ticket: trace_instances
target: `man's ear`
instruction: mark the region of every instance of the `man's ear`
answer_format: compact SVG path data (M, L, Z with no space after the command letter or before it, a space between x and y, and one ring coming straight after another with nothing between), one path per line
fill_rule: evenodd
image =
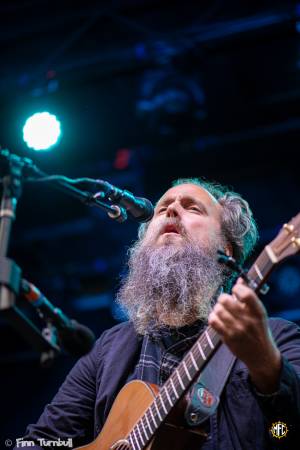
M232 243L226 243L225 248L224 246L224 250L227 256L233 256L233 248L231 244Z

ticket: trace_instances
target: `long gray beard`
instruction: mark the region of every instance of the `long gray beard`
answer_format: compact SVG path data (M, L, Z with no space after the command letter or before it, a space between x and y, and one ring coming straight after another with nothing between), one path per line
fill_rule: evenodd
M126 312L129 318L133 323L138 333L144 335L158 330L167 323L177 327L194 322L199 319L206 321L222 285L224 278L222 266L217 262L217 249L209 249L198 248L189 241L181 248L171 245L154 248L138 242L130 250L130 255L128 264L129 270L127 277L123 280L121 287L117 295L117 301Z

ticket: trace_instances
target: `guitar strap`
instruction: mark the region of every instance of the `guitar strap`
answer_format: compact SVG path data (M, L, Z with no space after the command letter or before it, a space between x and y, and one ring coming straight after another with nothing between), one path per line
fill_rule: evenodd
M189 426L198 426L211 416L217 409L223 389L227 381L236 358L230 351L225 344L221 344L215 352L210 361L201 373L197 381L193 386L189 393L188 404L185 411L185 419Z

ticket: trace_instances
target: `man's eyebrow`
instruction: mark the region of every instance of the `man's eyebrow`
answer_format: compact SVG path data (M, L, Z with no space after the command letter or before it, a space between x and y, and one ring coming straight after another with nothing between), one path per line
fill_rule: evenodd
M185 195L181 197L181 202L186 203L192 203L196 204L200 207L207 213L208 213L207 207L206 207L202 201L198 200L195 198L188 195ZM160 200L156 203L155 208L163 206L166 206L174 201L175 197L173 196L174 197L169 197L162 200Z
M168 204L172 202L173 200L173 198L169 198L171 197L164 199L165 200L159 199L155 205L155 209L156 208L159 206Z
M207 213L208 213L207 207L205 205L202 201L190 196L184 196L182 200L185 201L187 201L187 203L199 205L198 206L201 208Z

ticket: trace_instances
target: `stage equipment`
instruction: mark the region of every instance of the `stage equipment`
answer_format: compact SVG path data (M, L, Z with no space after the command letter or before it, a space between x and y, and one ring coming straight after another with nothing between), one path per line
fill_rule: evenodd
M153 206L149 200L141 198L113 186L106 181L87 178L72 179L59 175L48 175L43 172L29 159L11 153L7 150L0 150L0 165L3 175L1 179L3 187L2 198L0 210L0 311L12 325L41 355L41 364L50 365L55 357L64 349L70 353L80 355L89 351L94 340L92 332L87 328L70 319L54 306L32 285L22 278L22 269L11 259L7 258L12 223L16 218L16 207L22 192L23 182L44 182L78 199L86 205L99 207L105 211L109 217L121 223L127 219L127 209L133 219L141 221L149 220L153 213ZM41 316L46 322L46 327L41 331L26 316L17 305L17 298L22 293L37 307ZM87 184L95 189L100 187L101 191L97 192L79 189L73 184Z

